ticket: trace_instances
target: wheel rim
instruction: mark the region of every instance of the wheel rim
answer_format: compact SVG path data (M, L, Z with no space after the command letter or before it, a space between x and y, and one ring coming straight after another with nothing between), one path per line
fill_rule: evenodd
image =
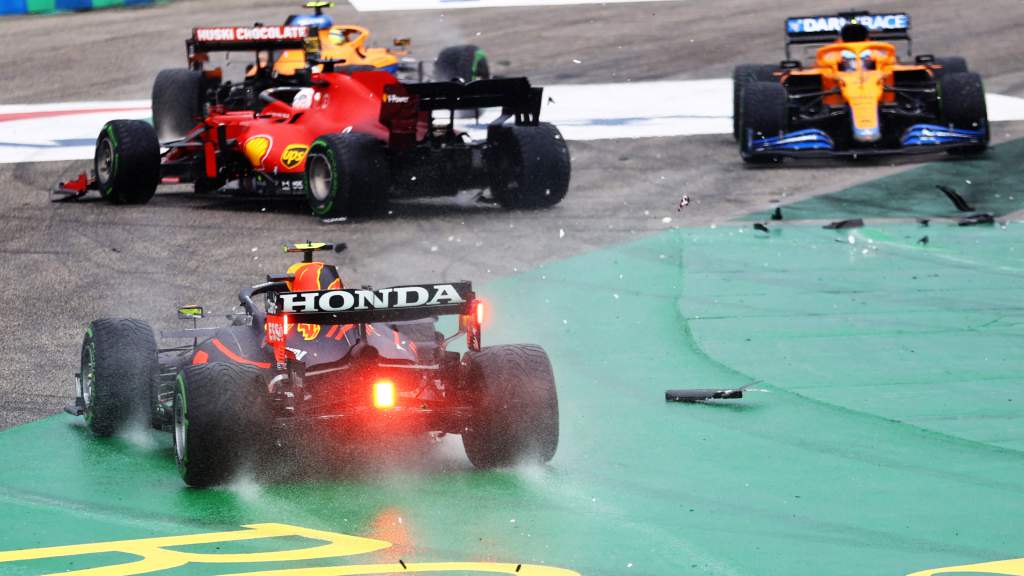
M85 416L88 421L92 421L96 369L95 356L95 348L91 338L87 343L83 345L81 361L81 372L82 396L85 407Z
M333 179L330 164L325 156L317 154L310 156L307 160L309 167L309 181L310 193L317 202L324 202L330 199L332 195Z
M114 154L113 145L109 138L104 138L99 147L96 165L97 177L98 181L102 184L108 183L112 175L114 159Z
M187 438L183 402L179 394L174 403L174 443L175 455L178 463L183 464L186 462L187 448Z

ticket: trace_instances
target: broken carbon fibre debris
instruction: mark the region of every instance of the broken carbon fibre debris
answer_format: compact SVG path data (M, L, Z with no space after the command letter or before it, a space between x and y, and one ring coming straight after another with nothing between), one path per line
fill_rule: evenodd
M926 235L917 240L918 245L919 244L926 245L929 243L929 237Z
M993 214L987 213L978 213L958 220L958 225L961 226L986 225L991 225L995 222Z
M743 397L743 393L742 389L727 390L703 389L673 389L665 391L665 400L668 402L677 402L692 403L701 402L714 399L738 399Z
M926 218L917 218L917 223L921 225L923 227L928 227L930 222L930 219Z
M822 227L825 229L832 229L837 230L864 227L864 219L856 218L854 219L847 219L838 221L834 221Z
M767 223L758 222L753 224L753 228L756 230L761 231L766 233L770 231L769 230Z
M960 212L970 212L975 210L975 208L968 204L966 200L953 188L945 185L936 185L936 188L943 192Z
M700 403L710 400L727 399L738 399L743 398L743 393L751 386L761 381L756 381L734 389L670 389L665 391L665 402Z
M772 214L771 215L771 220L775 221L779 221L783 220L783 215L781 209L781 207L776 207Z

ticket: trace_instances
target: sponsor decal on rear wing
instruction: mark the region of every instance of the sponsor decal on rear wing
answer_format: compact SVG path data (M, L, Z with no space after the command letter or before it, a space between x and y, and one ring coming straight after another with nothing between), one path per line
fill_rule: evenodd
M905 13L891 13L879 14L859 13L857 14L843 14L828 16L815 16L788 18L786 22L786 32L788 36L795 39L801 36L811 34L818 35L825 34L836 36L846 24L855 23L863 25L872 33L884 32L908 33L910 26L910 16Z
M869 31L870 39L883 41L902 40L909 42L910 16L906 13L888 13L872 14L868 12L848 12L831 15L793 17L787 18L785 22L787 59L789 56L789 45L794 44L822 44L832 42L839 38L842 29L846 24L855 23L865 26Z
M188 43L198 52L246 50L302 48L311 31L308 26L269 26L229 27L210 27L194 28L192 36Z
M297 292L269 293L267 300L267 314L286 315L294 322L317 324L349 324L412 320L442 315L470 315L475 297L470 281L450 283L400 286L378 289L345 289Z

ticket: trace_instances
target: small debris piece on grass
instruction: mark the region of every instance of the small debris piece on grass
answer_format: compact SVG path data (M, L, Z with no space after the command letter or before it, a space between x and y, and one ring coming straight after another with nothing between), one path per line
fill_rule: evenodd
M947 196L958 210L962 212L970 212L975 210L975 208L969 205L965 199L954 189L951 187L939 184L935 186Z
M724 390L716 389L671 389L665 391L665 400L668 402L681 402L690 403L701 402L714 399L738 399L743 397L743 387L736 389L728 389Z
M822 227L825 229L846 229L864 227L864 219L856 218L854 219L849 219L832 222Z
M994 216L989 213L980 213L978 214L974 214L958 221L958 226L964 226L981 225L985 224L989 225L994 224Z

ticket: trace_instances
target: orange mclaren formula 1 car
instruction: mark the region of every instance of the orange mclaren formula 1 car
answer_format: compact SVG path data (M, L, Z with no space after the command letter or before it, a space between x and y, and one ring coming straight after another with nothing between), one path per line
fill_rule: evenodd
M987 149L989 131L983 86L979 75L968 71L963 58L936 58L930 55L919 55L910 62L900 61L894 41L906 42L908 58L911 54L910 16L902 13L876 14L853 12L830 16L799 17L786 19L786 59L778 65L740 65L734 71L734 137L738 140L741 156L748 163L778 162L782 157L854 157L881 154L923 153L944 150L950 153L977 154ZM792 45L816 45L813 65L805 66L791 55Z
M303 30L300 38L238 38L234 27L196 28L186 42L187 68L162 69L156 77L152 92L154 123L161 140L180 138L193 126L191 119L200 115L209 105L221 105L230 110L258 110L263 107L258 94L269 88L310 86L309 73L322 71L322 65L310 64L311 60L324 60L348 67L389 72L404 82L445 81L456 79L465 82L490 78L490 66L485 52L476 45L454 45L442 50L430 68L426 69L423 62L410 56L410 38L394 39L394 48L372 47L368 28L349 24L336 24L324 9L334 5L330 2L309 2L304 5L315 12L289 15L284 24L285 30ZM213 62L210 55L217 52L230 52L237 49L237 42L248 40L255 57L247 66L243 78L227 79L224 70L234 63L229 60ZM291 40L290 46L272 42L258 46L256 40ZM253 28L269 33L278 28L257 23Z
M136 120L109 121L98 136L93 174L83 173L76 180L60 183L56 191L76 197L95 189L114 204L148 203L159 184L192 184L196 192L224 191L237 194L304 196L315 216L330 218L381 212L390 198L454 195L463 190L490 190L490 199L508 208L543 208L559 203L567 193L571 171L568 147L555 126L539 121L543 90L523 78L494 78L467 82L456 81L403 84L390 72L311 57L305 74L310 86L272 86L257 93L258 108L236 110L225 104L210 104L199 116L180 110L185 134L172 140L161 139L152 125ZM196 46L231 51L275 50L301 47L308 30L303 26L197 28ZM474 139L454 126L456 111L501 107L501 115L488 125L485 139ZM154 100L154 117L160 117Z
M197 305L178 308L178 316L192 325L186 330L160 332L162 348L149 324L141 320L106 318L90 322L83 341L74 403L65 410L82 417L97 436L109 436L137 422L173 432L174 453L183 482L195 487L224 482L243 466L290 460L305 438L349 441L354 437L378 444L401 434L460 434L469 460L481 469L511 465L524 461L547 462L554 456L558 442L558 403L552 367L543 348L533 345L481 345L484 307L468 282L408 285L379 289L346 287L335 266L313 259L314 252L344 248L322 242L289 246L288 252L304 253L302 261L256 285L240 290L238 306L225 326L197 327L210 314ZM443 315L459 317L455 335L443 336L438 320ZM459 338L464 340L466 352L453 351Z

